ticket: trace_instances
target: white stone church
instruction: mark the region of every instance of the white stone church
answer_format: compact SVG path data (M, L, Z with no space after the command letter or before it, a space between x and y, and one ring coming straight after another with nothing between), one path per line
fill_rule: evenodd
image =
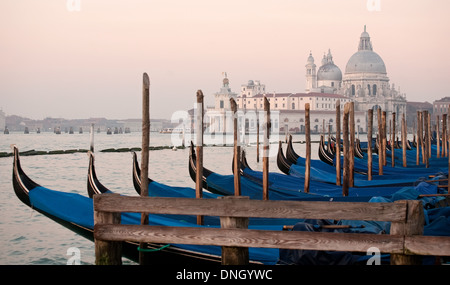
M265 96L270 103L273 130L278 130L282 135L286 132L295 133L303 133L305 126L304 118L305 103L309 103L311 112L311 131L315 133L328 132L328 128L334 133L336 116L336 100L340 101L342 116L345 103L355 101L355 127L358 132L367 132L367 110L371 108L380 108L387 113L387 121L391 118L392 112L396 112L398 119L406 110L406 97L390 85L385 65L381 57L373 51L372 43L365 27L360 37L358 51L351 56L347 64L343 75L339 67L334 64L330 49L322 59L321 66L317 69L312 53L308 56L306 64L306 86L305 93L272 93L268 92L265 85L258 81L250 80L241 86L240 94L231 91L226 73L220 91L215 94L215 106L207 109L205 121L210 132L221 133L231 133L233 129L230 107L230 98L235 98L240 114L240 120L245 117L245 124L240 125L249 133L256 131L257 113L262 123L263 100Z

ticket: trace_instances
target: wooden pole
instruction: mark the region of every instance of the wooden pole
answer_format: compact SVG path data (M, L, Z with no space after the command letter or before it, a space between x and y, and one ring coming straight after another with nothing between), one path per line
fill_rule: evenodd
M150 127L149 100L149 96L150 80L146 72L143 75L142 106L142 140L141 163L141 197L148 197L148 189L149 155ZM143 251L139 251L139 263L143 265L147 264L147 258ZM148 213L141 213L141 225L148 225ZM146 249L146 243L141 242L138 246L142 249Z
M403 113L402 120L401 136L402 138L402 145L403 163L403 167L407 167L406 149L406 137L407 133L406 130L406 126L405 113Z
M443 114L442 123L443 123L442 140L443 152L443 156L447 157L447 114Z
M383 175L383 161L382 142L382 123L381 112L381 108L378 108L377 111L378 130L378 158L379 170L378 175Z
M425 144L424 135L424 122L423 117L424 119L423 112L420 112L420 135L421 149L422 163L425 164L425 151L424 142Z
M347 102L344 106L343 127L343 155L344 159L343 164L343 182L342 193L344 197L348 196L349 188L349 181L350 177L349 172L350 171L349 166L349 112L350 106Z
M349 130L350 140L349 161L349 187L353 187L354 185L354 169L355 149L355 127L354 106L354 102L350 102L349 119Z
M396 132L396 114L394 111L392 114L392 126L391 145L391 166L394 167L395 167L395 144L396 138L395 140Z
M437 150L436 157L439 158L440 158L440 152L441 154L440 145L440 118L438 114L436 117L436 127L437 143Z
M95 265L122 265L122 241L104 241L95 239ZM94 224L121 224L121 214L119 213L101 212L94 210ZM114 194L107 194L110 195L116 195Z
M372 141L373 121L373 109L369 109L368 112L368 130L367 134L368 146L367 155L368 153L368 180L371 181L372 179L372 158L373 160L372 153Z
M196 111L197 109L196 126L196 151L197 155L196 162L196 198L199 199L203 198L203 127L204 103L203 105L204 100L204 96L201 90L198 90L196 96L197 102L197 106ZM204 221L204 217L199 215L197 218L197 225L203 225Z
M424 144L424 153L426 168L430 167L429 166L429 137L428 118L428 111L424 110L426 111L423 111L423 118L425 135Z
M233 115L234 135L234 162L233 166L234 178L234 192L235 196L239 196L241 195L240 174L240 155L239 136L237 108L237 104L233 98L230 98L230 100L231 110Z
M221 265L249 265L249 247L238 247L222 246L222 256ZM225 217L221 216L220 219L221 229L247 229L249 224L249 217ZM230 200L243 199L249 199L249 197L239 196L223 196L218 199Z
M419 165L420 163L420 113L421 112L417 111L417 135L416 152L416 165Z
M432 135L431 128L431 115L428 111L427 113L427 119L428 135L428 159L431 158L431 139Z
M256 121L257 133L256 154L256 159L259 164L260 153L259 155L259 142L260 132L259 134L260 128L259 113L257 107L256 110Z
M386 111L383 111L382 114L382 148L383 162L383 166L385 166L387 165L386 156L386 146L387 142L386 135L387 131L386 130Z
M94 152L94 125L92 122L90 130L90 151L93 152Z
M309 193L310 181L310 176L311 154L311 147L310 126L310 104L306 102L305 107L305 131L306 149L305 172L304 191L305 193Z
M340 100L337 100L336 103L336 142L335 146L336 160L336 185L341 185L341 161L340 156L341 158L340 143L341 138L340 134L341 130L340 115Z
M448 156L448 165L450 168L450 153ZM447 144L448 137L447 133L445 139L445 144ZM447 118L449 121L448 125L450 125L450 116L447 115ZM450 109L450 104L449 106L449 111Z
M269 145L270 131L271 127L270 114L270 104L267 98L265 96L264 98L264 130L263 153L263 200L269 200Z
M396 201L395 203L407 203L407 213L406 222L391 222L390 235L402 235L408 237L408 236L419 235L419 236L423 235L423 226L425 222L423 207L421 202L416 200L404 200L400 201ZM396 254L392 254L390 259L391 265L417 265L421 264L422 257L417 255Z

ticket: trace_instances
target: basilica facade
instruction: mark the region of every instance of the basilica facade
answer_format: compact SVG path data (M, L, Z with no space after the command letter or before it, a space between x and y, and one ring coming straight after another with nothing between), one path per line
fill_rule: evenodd
M241 124L245 130L250 132L254 131L256 124L256 118L262 118L259 114L263 109L263 101L266 97L270 104L270 109L274 119L272 126L281 133L290 132L303 134L305 126L304 117L305 103L309 104L311 112L311 131L316 134L329 129L333 132L335 128L336 112L336 104L339 100L342 110L345 103L350 102L355 102L355 120L356 130L360 132L367 132L367 110L380 108L387 113L387 120L391 120L393 111L397 114L397 118L406 111L406 97L390 82L383 59L374 51L369 34L365 27L359 38L358 50L349 58L344 72L334 63L331 51L324 55L318 68L315 62L312 52L308 55L305 67L306 85L304 93L273 93L267 92L266 86L257 80L249 80L246 84L242 84L240 93L232 92L226 74L220 91L214 94L215 98L215 106L208 109L208 115L207 120L210 131L227 133L231 131L232 122L227 114L230 110L229 105L230 98L235 99L241 114L248 114L249 120Z
M306 66L306 92L324 92L340 94L351 99L355 102L355 109L361 111L366 111L371 108L375 109L380 108L389 115L393 113L402 114L406 112L406 96L399 91L395 89L395 84L390 85L390 80L387 75L386 66L382 58L373 50L373 46L369 35L364 26L364 30L360 36L358 50L349 59L346 65L344 73L335 65L330 51L328 51L328 55L323 57L322 64L317 71L312 54L309 55Z

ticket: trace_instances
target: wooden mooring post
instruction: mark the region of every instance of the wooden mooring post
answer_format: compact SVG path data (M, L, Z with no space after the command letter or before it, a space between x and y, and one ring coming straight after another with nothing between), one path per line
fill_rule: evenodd
M349 133L350 139L349 137L350 142L349 147L349 187L354 187L354 170L355 148L355 127L354 106L354 102L350 102L349 108Z
M349 112L350 106L348 102L344 105L343 128L343 163L343 178L342 195L344 196L348 196L349 186L350 180L349 182L350 177L349 173L350 171L349 146Z
M305 171L304 191L305 193L309 193L310 181L310 176L311 154L311 146L310 125L310 105L309 103L305 103L305 138L306 142Z
M335 145L336 161L336 185L340 186L342 184L341 181L341 152L340 148L341 144L340 139L341 141L341 122L340 117L341 119L340 110L340 100L337 100L336 103L336 141Z
M439 158L440 158L441 149L440 148L440 118L438 114L436 117L436 127L437 143L437 150L436 157Z
M442 140L443 152L442 156L443 156L447 157L448 153L447 155L447 114L443 114L442 119L443 128L442 133Z
M263 200L269 200L269 158L270 140L269 142L271 125L270 112L270 104L266 97L264 97L264 129L263 152Z
M394 167L395 167L395 154L396 136L396 114L394 111L392 114L392 124L391 143L391 166Z
M379 167L378 175L383 175L383 164L384 166L383 160L382 141L382 117L381 112L382 114L381 108L377 108L377 112L378 130L378 169Z
M407 141L406 143L407 137L407 133L406 124L405 113L403 113L402 120L401 134L402 142L402 153L403 163L403 167L407 167L407 162L406 151Z
M234 99L230 97L230 102L233 120L234 136L234 157L233 162L234 184L234 192L235 196L240 196L241 194L240 171L240 147L239 143L240 143L239 137L238 120L237 105Z
M372 142L373 122L373 109L369 109L368 112L368 131L367 135L368 145L367 153L368 159L368 180L371 181L372 179L372 162L373 158L372 153Z
M429 141L430 143L429 136L429 128L428 111L424 110L426 111L423 111L423 117L422 115L424 126L425 135L424 138L424 151L423 155L425 159L425 162L426 168L429 168Z
M203 129L204 107L204 96L201 90L198 90L196 96L197 105L196 110L197 110L196 123L196 129L197 127L196 136L196 151L197 155L196 162L196 198L199 199L203 198ZM204 222L204 216L197 216L197 224L201 226Z
M143 75L142 106L142 139L141 162L141 187L140 192L142 197L148 197L148 183L149 161L150 128L150 100L149 96L150 80L146 72ZM145 265L147 256L145 255L146 243L139 243L139 247L142 251L139 252L139 262L141 265ZM148 225L148 213L142 211L141 216L141 225ZM112 218L115 220L118 218Z
M417 138L416 147L416 165L419 165L420 163L420 114L419 116L420 112L418 110L417 112L417 126L416 133Z
M387 165L386 154L387 138L386 117L386 111L383 111L382 114L382 136L381 140L382 144L381 143L382 148L383 166L385 166Z

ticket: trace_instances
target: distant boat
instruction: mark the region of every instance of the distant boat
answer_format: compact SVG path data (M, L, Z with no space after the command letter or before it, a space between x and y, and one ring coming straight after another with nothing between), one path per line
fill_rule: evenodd
M79 134L82 134L83 132L83 130L81 126L79 129Z
M4 134L9 134L9 130L5 125Z
M130 133L131 132L129 127L126 127L125 129L125 133Z
M112 133L111 128L108 128L107 131L107 135L111 135Z
M167 134L171 134L173 132L173 128L165 128L161 130L160 129L160 133Z
M37 133L40 134L41 130L40 132L40 128L37 128Z
M29 130L28 127L25 127L24 134L29 134Z
M73 127L70 127L69 132L69 134L73 134L74 132L73 131Z

